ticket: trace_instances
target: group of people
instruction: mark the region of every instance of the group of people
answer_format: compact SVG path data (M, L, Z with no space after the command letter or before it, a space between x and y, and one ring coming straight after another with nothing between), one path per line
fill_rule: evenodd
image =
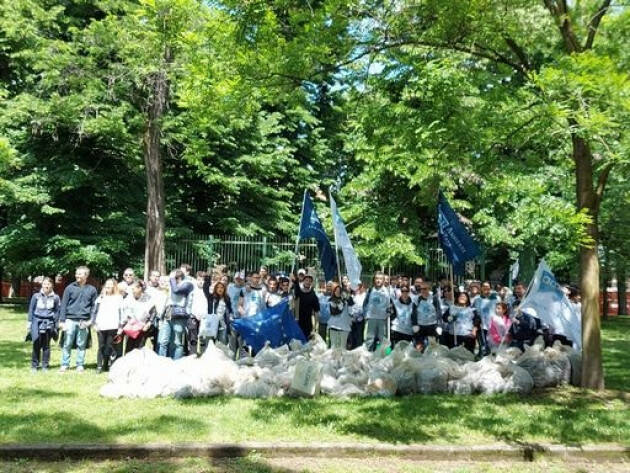
M235 319L252 316L287 300L306 339L316 332L334 349L353 349L365 344L369 350L374 350L388 339L393 346L404 339L423 351L432 340L450 347L462 345L479 356L484 356L500 345L523 347L542 334L550 344L556 339L569 343L564 337L549 333L532 309L518 309L527 288L521 283L516 284L513 292L486 282L455 288L444 278L435 286L418 276L412 281L406 276L392 277L376 272L369 288L360 283L352 286L346 276L338 283L330 281L315 289L313 276L302 269L291 275L270 275L265 267L249 273L237 272L230 281L228 275L198 272L192 277L190 264L183 264L167 276L152 270L147 281L137 278L131 267L124 271L120 282L113 278L105 281L99 294L94 286L88 284L89 269L82 265L75 270L75 281L66 287L61 298L53 292L53 280L44 277L40 290L31 297L28 313L28 335L33 344L31 367L32 371L49 369L51 340L61 338L62 355L60 373L70 369L71 351L76 348L76 372L84 371L86 349L90 347L93 327L98 339L97 372L107 371L114 360L134 349L144 347L148 339L159 355L177 359L189 354L203 354L210 340L223 342L239 357L252 353L231 324ZM574 293L571 300L578 305L579 294Z

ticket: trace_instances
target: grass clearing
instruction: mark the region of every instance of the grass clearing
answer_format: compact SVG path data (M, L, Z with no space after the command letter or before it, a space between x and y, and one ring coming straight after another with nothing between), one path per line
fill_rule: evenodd
M101 398L98 393L107 376L95 374L95 347L88 351L86 373L57 374L61 353L58 346L54 346L51 360L52 368L48 373L30 373L29 365L31 344L24 342L26 317L23 307L0 307L0 443L114 443L283 441L300 442L382 442L406 444L428 443L462 445L501 442L545 442L575 445L598 443L630 444L630 318L626 317L604 322L604 356L608 390L599 394L570 387L550 390L523 397L514 395L472 396L441 395L339 400L330 398L253 400L228 397L188 399L114 400Z
M427 473L440 472L463 473L501 473L517 469L521 473L576 473L597 472L618 473L627 472L630 467L628 463L565 463L557 461L540 460L531 463L498 461L494 462L481 462L421 461L396 458L340 459L308 458L279 458L265 459L255 456L235 459L210 459L191 458L154 461L148 460L106 461L71 461L49 462L28 461L0 462L0 467L4 473L172 473L321 473L346 473L350 470L354 473Z

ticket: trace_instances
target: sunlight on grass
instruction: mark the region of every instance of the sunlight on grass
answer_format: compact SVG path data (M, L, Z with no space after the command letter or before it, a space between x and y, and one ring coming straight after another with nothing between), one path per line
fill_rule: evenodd
M89 442L114 443L168 442L229 442L286 440L296 442L322 441L327 442L347 441L400 443L473 444L488 442L531 442L538 441L569 444L610 443L630 444L630 394L622 391L591 393L568 387L521 397L515 395L467 396L439 395L341 400L325 397L308 400L285 399L253 400L226 397L195 399L113 400L101 398L97 393L107 378L94 372L95 348L88 351L87 372L82 375L72 372L62 375L56 372L61 352L55 345L52 355L52 369L47 373L32 374L29 369L30 344L23 342L25 333L25 316L21 308L0 308L0 391L3 401L0 405L0 443ZM630 319L624 318L604 323L605 364L609 387L628 391L630 358Z

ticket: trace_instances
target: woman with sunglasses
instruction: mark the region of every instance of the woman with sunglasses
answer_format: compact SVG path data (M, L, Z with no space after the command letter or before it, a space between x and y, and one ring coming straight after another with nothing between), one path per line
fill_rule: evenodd
M400 289L400 293L399 297L393 300L394 314L391 329L391 343L393 348L399 341L403 341L413 342L413 337L414 333L413 328L413 320L417 320L417 307L410 297L410 287L403 285Z
M444 315L444 319L448 324L447 346L451 348L462 345L472 353L474 353L476 341L477 332L480 328L481 320L476 311L471 305L470 298L466 292L459 292L455 300L455 303L450 305L448 310Z

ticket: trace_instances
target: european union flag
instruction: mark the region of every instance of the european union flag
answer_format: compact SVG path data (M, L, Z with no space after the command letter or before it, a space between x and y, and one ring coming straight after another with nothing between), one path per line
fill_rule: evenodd
M438 212L438 235L441 246L444 251L456 274L464 275L465 269L465 263L479 255L480 251L478 246L474 239L469 235L466 229L457 216L442 193L441 191L439 195Z
M289 308L288 299L285 299L277 305L251 317L236 319L233 323L233 327L241 336L247 345L251 346L255 353L259 351L264 347L266 342L269 342L271 347L274 348L287 344L294 339L299 340L304 343L308 342Z
M336 263L335 254L332 248L329 240L325 232L309 194L305 191L302 214L300 222L299 237L301 239L314 238L317 242L320 258L321 265L324 271L326 280L329 281L334 278L336 271Z

